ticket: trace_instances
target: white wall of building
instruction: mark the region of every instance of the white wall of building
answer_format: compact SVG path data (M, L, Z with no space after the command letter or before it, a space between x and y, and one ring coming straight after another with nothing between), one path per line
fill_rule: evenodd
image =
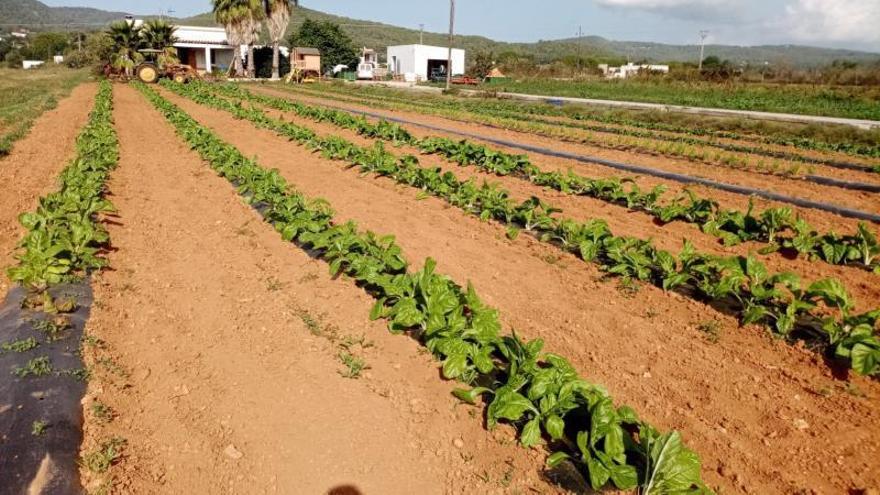
M390 72L397 75L414 74L423 80L428 79L428 60L446 60L448 56L448 48L436 46L420 45L410 45L389 46L387 50L387 61ZM453 75L463 74L465 70L465 49L453 49L451 62Z

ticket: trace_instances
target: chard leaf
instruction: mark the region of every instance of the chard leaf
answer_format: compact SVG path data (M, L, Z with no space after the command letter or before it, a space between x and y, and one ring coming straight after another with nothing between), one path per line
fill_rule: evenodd
M525 425L520 435L520 441L523 447L531 447L538 444L541 438L540 420L536 416Z
M545 429L552 439L557 440L563 437L565 424L563 419L557 415L553 414L546 419L545 424Z
M853 346L850 354L852 362L852 368L858 373L862 375L872 375L880 371L880 346L876 347L872 347L863 343L858 343Z
M610 477L615 486L619 489L624 490L630 490L636 487L638 483L638 475L635 467L630 465L615 465L610 468Z
M372 322L380 318L387 316L387 311L385 307L385 303L387 298L383 297L376 302L371 309L369 317Z
M475 387L468 390L467 389L457 388L453 391L453 395L454 395L461 400L470 404L476 404L476 398L485 393L492 393L491 389L484 387Z
M595 490L601 489L607 482L610 477L611 473L602 463L598 458L591 458L587 460L587 466L591 487Z
M570 455L564 452L556 452L552 454L548 457L546 461L546 465L551 468L557 467L559 465L565 460L570 459Z
M530 400L519 393L507 388L502 387L496 391L495 398L488 408L487 413L490 424L490 426L496 424L498 419L506 419L512 421L516 421L522 418L526 411L532 411L537 414L539 413Z
M447 356L443 363L442 371L445 378L452 379L459 377L467 371L468 366L467 359L467 355L463 353L455 353Z
M673 431L657 438L650 451L650 463L649 470L646 476L647 480L641 492L645 495L653 495L681 493L701 485L700 476L700 462L696 454L683 447L680 435L677 431Z

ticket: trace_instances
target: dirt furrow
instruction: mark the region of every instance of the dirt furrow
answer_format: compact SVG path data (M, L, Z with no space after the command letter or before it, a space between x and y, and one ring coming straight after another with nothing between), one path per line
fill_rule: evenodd
M5 294L8 288L9 281L5 274L6 268L13 264L16 247L25 233L17 219L21 213L36 209L40 197L56 189L59 174L74 155L76 138L88 117L88 113L92 108L97 86L90 83L75 88L68 97L61 100L56 108L46 112L37 119L27 136L17 142L10 155L0 159L0 275L0 294Z
M750 241L737 246L724 247L715 236L705 234L695 225L679 222L663 225L658 223L655 218L645 213L631 211L624 207L585 196L575 196L534 185L523 179L508 176L502 177L481 172L475 167L461 167L436 155L421 155L417 148L411 146L389 147L396 155L412 154L418 156L422 166L437 167L453 173L462 180L473 178L479 182L486 181L498 183L510 192L513 199L520 201L536 196L563 210L559 216L584 221L595 218L605 219L615 234L651 239L657 247L676 253L680 251L685 239L693 243L698 250L725 256L754 254L768 244ZM850 267L810 261L806 259L789 259L780 254L756 255L773 272L791 271L800 275L810 282L827 277L834 277L843 280L858 304L857 311L868 311L880 306L880 278L875 274L857 267ZM261 107L267 114L311 129L322 135L336 135L362 146L373 146L377 141L359 135L354 131L340 128L328 123L317 123L299 116L292 112L283 112L265 107Z
M455 384L440 381L436 364L414 341L390 334L381 323L367 320L373 300L348 281L331 279L325 265L284 241L178 138L162 117L132 87L115 87L115 115L122 157L109 185L119 214L108 226L115 249L108 258L114 268L95 277L95 305L87 332L102 342L86 353L93 370L86 401L87 419L83 454L91 452L105 439L117 435L127 440L122 463L111 471L117 491L128 493L328 493L404 493L485 492L504 480L513 487L555 491L540 479L536 455L513 445L506 428L493 433L509 440L502 445L449 393ZM344 378L339 355L347 348L369 364L359 379ZM94 404L109 405L115 420L103 423ZM88 487L97 488L104 478L83 471Z
M416 191L393 184L390 180L362 177L269 132L162 90L163 94L248 155L256 155L264 166L276 168L307 195L327 198L342 219L356 219L362 227L384 234L394 234L410 259L419 260L429 256L439 260L439 269L462 283L470 279L488 303L500 308L503 320L525 336L545 338L551 351L568 356L583 374L607 386L615 397L634 406L645 418L663 428L681 428L688 443L703 455L705 479L729 492L782 493L808 489L831 493L880 485L880 474L873 460L880 450L880 413L871 404L879 392L876 382L855 378L848 382L837 381L826 366L811 352L774 341L755 329L737 329L734 321L699 303L649 287L633 290L618 289L614 282L602 282L598 269L524 236L510 242L498 226L476 220L434 198L420 199Z
M743 170L732 170L663 157L632 152L612 151L519 132L497 129L478 124L469 124L434 116L399 110L390 111L376 109L361 105L343 104L329 100L292 94L287 91L256 86L253 90L274 96L292 97L309 104L333 106L391 116L395 116L459 131L469 132L550 149L604 158L610 160L655 168L661 170L688 174L733 184L737 184L808 199L836 204L869 212L880 211L880 195L866 192L851 191L809 183L800 180L756 174ZM574 160L541 155L492 143L483 144L514 154L527 154L535 164L548 171L555 170L564 171L570 169L590 177L607 177L627 175L607 167L579 162ZM839 230L845 225L854 230L857 222L851 219L843 219L835 215L801 208L804 218L818 228L824 230L835 228ZM748 202L747 197L702 186L689 186L698 194L716 199L724 206L745 209ZM682 190L681 184L646 176L637 178L638 185L651 188L656 184L667 184L672 193ZM415 135L421 137L430 135L461 139L460 136L403 124ZM762 209L769 205L780 206L769 201L756 200L755 204Z

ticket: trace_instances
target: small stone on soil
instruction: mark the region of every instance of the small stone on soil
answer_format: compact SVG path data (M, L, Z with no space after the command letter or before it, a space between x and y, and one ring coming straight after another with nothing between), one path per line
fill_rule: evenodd
M238 450L233 444L229 444L224 450L224 454L228 457L235 460L239 459L243 457L243 453Z

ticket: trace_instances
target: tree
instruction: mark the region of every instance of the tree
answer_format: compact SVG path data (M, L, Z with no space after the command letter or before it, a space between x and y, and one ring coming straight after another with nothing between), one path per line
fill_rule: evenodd
M37 34L30 40L27 48L22 50L23 55L30 59L50 61L53 56L63 54L69 43L68 35L64 33L54 32L42 32Z
M247 44L249 48L249 67L253 68L253 58L252 54L253 44L256 41L260 26L259 22L263 15L262 0L212 0L212 10L215 20L224 27L229 43L236 48L230 68L230 73L240 77L243 73L241 59L238 47L243 44Z
M173 46L178 40L175 34L177 27L164 20L159 19L155 19L146 22L143 27L142 34L144 45L150 49L161 50L157 58L157 62L161 66L168 64L175 64L179 63L176 48Z
M481 51L483 50L477 52L472 59L468 72L470 76L479 79L484 79L491 71L494 66L494 54L490 51Z
M114 50L113 42L105 32L93 32L86 35L80 49L75 45L71 46L65 54L65 63L72 68L81 68L91 66L99 70L106 62L110 61Z
M113 51L110 58L111 65L118 70L123 70L127 76L131 76L135 65L139 63L143 60L143 55L137 51L143 47L143 39L141 35L142 27L126 21L118 21L110 24L106 33L112 42L113 46Z
M291 47L300 46L317 48L321 51L322 73L337 65L351 66L358 63L357 50L349 36L342 30L340 26L329 21L319 22L306 19L297 31L290 36L289 41Z
M279 47L280 41L288 27L291 14L291 3L295 6L299 5L298 0L267 0L263 0L265 15L273 52L271 78L276 79L280 77L279 64Z

